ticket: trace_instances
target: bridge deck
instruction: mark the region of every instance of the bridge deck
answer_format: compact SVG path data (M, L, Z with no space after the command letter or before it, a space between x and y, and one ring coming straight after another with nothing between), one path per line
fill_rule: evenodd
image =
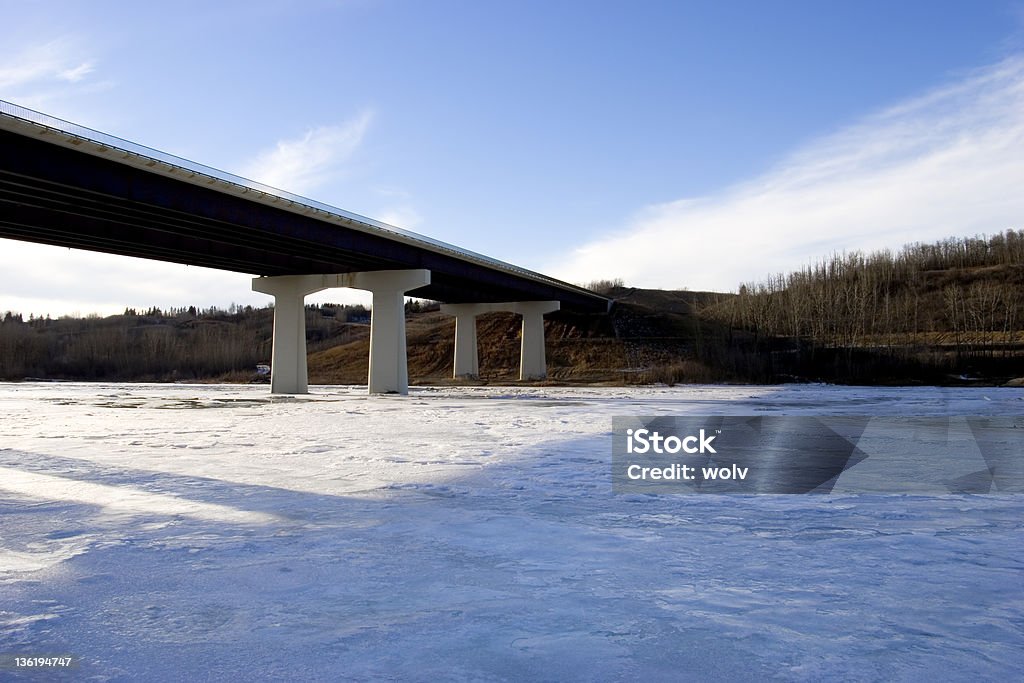
M608 300L589 291L537 273L419 235L130 143L0 101L0 237L215 268L257 275L283 275L422 268L431 270L431 284L408 294L449 303L547 300L561 300L563 310L598 312L607 310Z

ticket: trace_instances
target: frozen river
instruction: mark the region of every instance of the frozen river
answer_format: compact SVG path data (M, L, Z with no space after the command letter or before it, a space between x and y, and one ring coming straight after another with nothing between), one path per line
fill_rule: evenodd
M315 387L311 396L272 399L264 386L0 383L0 656L71 655L77 669L44 673L48 680L764 680L1010 680L1024 671L1024 495L613 495L610 476L612 416L640 415L923 415L1014 416L1024 414L1024 389L879 389L812 386L639 388L414 388L409 397L367 397L363 388ZM0 677L43 680L7 666Z

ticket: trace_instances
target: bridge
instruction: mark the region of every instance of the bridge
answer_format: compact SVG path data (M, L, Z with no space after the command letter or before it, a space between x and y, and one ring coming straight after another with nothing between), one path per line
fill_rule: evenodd
M559 309L586 313L607 311L609 301L593 292L520 267L0 100L0 237L253 274L252 289L275 297L271 389L272 393L307 393L304 296L329 288L350 287L372 292L368 391L372 393L408 393L404 296L441 301L442 310L456 316L454 376L474 376L479 371L475 316L492 311L508 311L522 315L521 380L546 376L543 315Z

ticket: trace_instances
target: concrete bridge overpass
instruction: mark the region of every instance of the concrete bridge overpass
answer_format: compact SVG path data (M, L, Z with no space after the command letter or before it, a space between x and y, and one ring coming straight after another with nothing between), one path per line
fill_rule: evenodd
M43 114L0 100L0 237L254 274L253 289L275 297L272 379L273 393L303 393L307 391L304 296L324 289L346 286L373 292L369 392L408 392L405 340L404 295L442 301L442 309L456 316L455 375L473 375L478 371L475 316L495 310L513 311L523 316L521 378L545 376L543 314L558 309L595 313L607 310L610 301L590 291L526 269Z

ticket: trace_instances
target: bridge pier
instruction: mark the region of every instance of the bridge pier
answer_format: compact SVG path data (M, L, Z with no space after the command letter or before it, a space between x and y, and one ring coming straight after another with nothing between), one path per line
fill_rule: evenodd
M372 291L372 302L368 393L408 393L408 380L404 306L404 292L430 284L430 271L422 269L331 274L258 277L252 279L252 289L275 297L271 383L271 393L292 394L308 393L304 300L307 295L331 288L346 287Z
M559 310L561 304L556 301L538 301L517 303L517 312L522 315L522 334L520 380L529 379L541 379L547 376L543 317L545 313L553 312Z
M295 275L291 276L261 277L252 279L252 290L274 296L274 317L273 321L271 394L308 394L308 371L307 367L304 298L308 295L327 288L317 276Z
M529 301L519 302L465 304L441 304L441 311L456 316L456 332L453 377L477 377L479 373L479 362L476 329L476 316L490 312L512 312L522 316L522 326L520 380L546 378L546 366L543 315L560 309L559 301Z
M371 329L370 340L368 393L391 393L408 394L408 379L404 295L406 291L430 284L430 274L429 270L402 270L355 273L357 284L350 285L356 288L370 290L372 294Z
M476 322L476 316L485 311L480 309L481 304L441 304L441 311L456 316L454 363L453 377L477 378L479 374L479 361Z

